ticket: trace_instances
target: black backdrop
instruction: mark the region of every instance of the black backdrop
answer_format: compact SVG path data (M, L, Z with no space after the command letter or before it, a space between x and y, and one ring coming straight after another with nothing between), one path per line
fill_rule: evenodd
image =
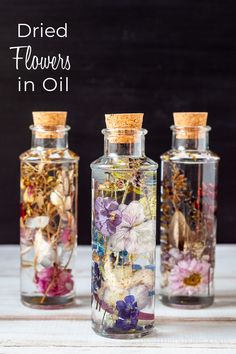
M236 93L236 9L235 0L202 1L196 0L118 0L65 0L61 1L25 0L0 0L0 103L1 111L0 146L1 162L0 185L0 243L18 243L18 200L19 170L18 155L30 146L30 133L27 129L31 122L31 110L68 110L68 122L72 128L70 135L70 147L81 155L79 190L79 243L90 243L90 174L89 163L103 153L103 138L100 131L104 125L104 113L127 112L145 112L144 126L150 131L146 141L146 154L159 162L159 155L170 147L171 135L169 128L172 122L172 111L209 111L209 123L213 128L210 137L211 148L221 155L219 195L219 205L218 242L235 242L234 227L236 177L234 173ZM41 78L56 74L39 70L33 73L22 70L17 74L12 58L13 53L9 50L9 46L31 44L37 55L55 54L59 52L70 55L72 67L69 73L70 85L70 93L51 93L38 90L32 93L17 93L17 75L40 82ZM41 22L48 26L60 26L68 21L68 39L44 38L17 39L17 23L21 22L36 26Z

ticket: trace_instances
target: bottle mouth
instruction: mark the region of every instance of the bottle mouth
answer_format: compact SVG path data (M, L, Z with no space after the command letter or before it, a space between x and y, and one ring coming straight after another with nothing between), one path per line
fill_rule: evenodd
M208 133L211 129L211 127L209 126L179 126L173 125L169 128L176 134L176 138L179 139L200 139L205 137L206 133Z
M170 129L173 131L194 131L199 132L197 131L207 132L211 130L211 127L209 126L181 126L171 125Z
M135 128L105 128L100 132L105 135L140 135L146 135L148 131L147 130L143 128L139 129Z
M45 133L50 132L59 133L63 133L69 131L71 129L70 126L66 125L50 126L44 126L34 125L30 125L30 130L32 130L34 132Z
M65 134L70 130L70 126L66 125L45 126L35 125L30 125L30 130L35 133L35 137L38 139L51 139L64 138Z
M141 129L133 128L107 128L102 130L103 135L104 133L105 138L107 138L110 143L118 144L133 144L139 142L141 138L145 136L147 134L147 130L142 128Z

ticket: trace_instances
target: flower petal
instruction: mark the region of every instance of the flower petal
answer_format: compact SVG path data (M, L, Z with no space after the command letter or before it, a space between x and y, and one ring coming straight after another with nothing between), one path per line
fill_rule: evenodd
M118 311L122 310L126 308L126 305L124 301L122 300L116 302L116 307Z
M38 216L31 218L27 218L26 223L25 223L27 227L32 228L40 228L42 229L48 225L49 221L49 217L47 216Z
M124 300L126 304L133 304L135 301L135 297L133 295L130 295L126 296Z
M137 201L132 201L123 212L123 217L129 224L133 226L143 223L145 218L144 209L142 205Z

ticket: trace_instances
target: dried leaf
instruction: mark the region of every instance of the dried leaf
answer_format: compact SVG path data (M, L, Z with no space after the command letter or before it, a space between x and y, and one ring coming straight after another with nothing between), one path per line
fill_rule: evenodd
M184 245L190 241L192 232L191 231L182 212L178 210L176 210L171 220L171 222L169 228L169 243L174 247L176 247L182 250L184 249Z
M44 204L44 198L42 193L39 193L35 198L35 204L36 202L40 210L43 206Z

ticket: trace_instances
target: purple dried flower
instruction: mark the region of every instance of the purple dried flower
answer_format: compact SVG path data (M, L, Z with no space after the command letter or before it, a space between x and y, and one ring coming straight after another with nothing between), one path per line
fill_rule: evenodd
M119 205L116 201L109 197L101 198L103 197L97 197L96 201L95 202L95 224L97 228L104 236L108 236L114 234L116 231L116 227L121 223L122 219L122 214L120 210L118 209Z
M118 301L116 303L116 308L118 312L119 319L116 322L115 326L120 329L124 331L128 331L132 329L136 329L137 327L138 320L139 310L137 306L137 301L136 301L134 296L133 295L129 295L124 298L124 300Z
M92 292L95 292L101 287L102 275L100 271L98 263L94 262L92 266Z

